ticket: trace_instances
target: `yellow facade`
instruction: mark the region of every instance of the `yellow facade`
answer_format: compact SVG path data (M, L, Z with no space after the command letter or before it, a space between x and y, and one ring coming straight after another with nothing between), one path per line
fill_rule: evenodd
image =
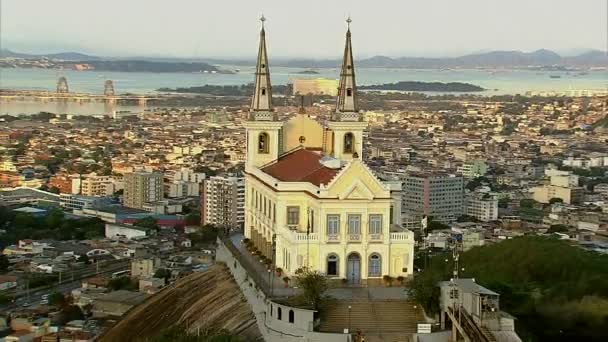
M259 163L253 155L246 167L246 215L245 234L267 257L272 257L272 238L276 236L275 264L289 274L294 274L297 269L307 266L336 278L352 281L364 281L370 278L381 278L385 275L407 277L413 274L414 237L412 232L391 223L391 209L393 201L388 186L380 181L360 159L342 160L342 167L335 177L327 184L316 185L305 182L283 182L267 174L258 167ZM318 148L319 134L325 128L308 118L296 118L285 124L283 141L286 149L297 148L293 138L305 134L310 148ZM297 222L289 222L288 211L297 208ZM332 227L338 226L336 230L330 232L329 220L337 220ZM362 132L356 132L355 136L362 137ZM381 226L378 230L378 218Z

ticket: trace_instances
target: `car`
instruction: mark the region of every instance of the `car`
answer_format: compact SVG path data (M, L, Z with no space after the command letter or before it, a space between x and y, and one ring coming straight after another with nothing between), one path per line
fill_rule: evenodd
M48 299L49 297L49 295L47 294L43 294L41 298L44 300Z
M40 305L48 305L49 303L50 302L46 299L44 299L40 301Z
M21 305L24 307L27 307L31 304L29 302L25 302Z

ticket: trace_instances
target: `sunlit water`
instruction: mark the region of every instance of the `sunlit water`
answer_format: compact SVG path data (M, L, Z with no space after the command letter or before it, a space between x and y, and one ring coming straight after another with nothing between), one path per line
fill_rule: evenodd
M70 91L97 94L102 94L105 80L109 79L113 80L116 93L153 94L159 88L191 87L205 85L238 85L252 82L254 69L250 67L219 66L224 70L235 70L240 67L239 72L233 74L189 73L142 73L87 71L64 71L33 69L0 69L0 89L55 90L57 78L64 75L67 79ZM585 74L574 72L527 71L519 70L501 70L497 71L456 69L446 70L388 69L382 68L357 68L357 83L361 85L378 84L403 81L446 82L465 82L480 86L488 90L479 94L492 95L497 94L522 94L528 91L563 91L575 89L588 89L593 90L606 89L608 85L608 71L591 71ZM320 74L312 75L298 74L303 68L271 67L272 84L285 84L296 78L338 78L339 69L314 69ZM0 103L0 113L18 114L44 111L57 112L57 103L23 102ZM68 103L66 111L76 114L94 114L107 113L108 108L102 103ZM136 106L117 106L115 110L137 110ZM561 76L553 79L549 76Z

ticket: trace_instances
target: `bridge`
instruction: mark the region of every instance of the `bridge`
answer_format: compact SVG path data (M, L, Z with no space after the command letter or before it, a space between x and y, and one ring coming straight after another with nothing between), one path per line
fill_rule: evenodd
M140 105L145 106L148 100L157 99L160 97L147 95L127 94L119 95L115 94L114 84L112 80L106 80L104 84L104 94L97 94L70 92L66 78L62 76L58 79L55 92L50 91L22 90L0 89L0 102L25 101L31 100L43 102L68 102L66 101L81 103L93 102L113 104L130 103L136 102Z

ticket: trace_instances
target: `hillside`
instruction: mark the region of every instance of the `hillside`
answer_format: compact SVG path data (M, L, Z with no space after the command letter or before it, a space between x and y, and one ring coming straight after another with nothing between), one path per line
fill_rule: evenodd
M225 330L236 336L249 340L262 340L254 315L229 272L222 265L214 265L206 272L192 274L179 280L174 284L148 299L142 304L134 308L113 327L100 337L97 341L104 342L122 342L145 341L168 330L186 327L187 332L193 333L210 330L214 331Z
M500 308L516 317L515 327L522 340L534 342L539 341L605 341L608 336L608 256L586 251L565 241L549 237L518 237L492 245L474 248L460 255L461 277L475 278L477 282L500 294ZM436 285L438 281L450 279L453 266L452 262L445 263L446 258L451 260L451 254L432 257L429 267L417 276L411 284L414 298L424 306L427 312L437 312L439 291Z
M562 56L552 51L543 49L530 52L514 51L494 51L470 54L454 57L442 57L438 58L422 57L398 57L376 56L356 60L357 66L373 68L381 67L390 68L419 68L423 69L434 68L505 68L553 67L606 67L608 63L608 55L605 51L593 50L574 56ZM188 64L195 63L222 64L244 66L250 66L256 64L254 59L175 58L160 58L136 57L137 60L160 63L184 63ZM31 59L45 58L69 61L101 61L102 58L74 52L70 52L50 54L27 54L6 50L0 50L0 57L13 57ZM340 64L340 60L333 59L278 58L273 60L272 66L303 68L337 68ZM104 58L103 61L117 61L134 60L135 58ZM208 68L200 68L197 70L215 70Z

